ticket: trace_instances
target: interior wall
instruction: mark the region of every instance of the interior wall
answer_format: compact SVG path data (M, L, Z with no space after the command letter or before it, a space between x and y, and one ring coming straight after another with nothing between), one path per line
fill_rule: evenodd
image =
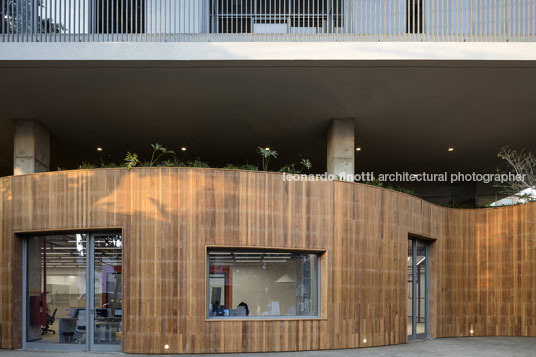
M47 301L51 315L57 307L56 318L61 318L68 317L68 308L85 308L86 300L86 283L85 270L80 270L80 275L75 275L76 270L65 268L47 268L47 291L51 293L47 297ZM95 299L98 300L101 295L100 285L96 284L96 288Z
M459 210L439 207L406 194L360 184L341 182L283 182L280 174L211 169L173 168L140 168L63 171L22 176L0 178L0 341L2 349L21 347L20 303L21 239L14 232L74 229L121 228L123 235L123 351L135 353L245 352L347 348L403 343L407 341L407 234L435 238L430 246L430 337L467 336L498 335L536 336L536 301L534 297L536 282L536 204L491 209ZM322 290L326 297L322 317L302 320L248 321L206 321L206 246L259 247L326 250L327 262L322 274Z
M296 261L291 261L283 265L284 264L266 264L266 270L259 266L232 266L233 286L232 294L234 309L242 301L247 303L250 311L250 316L292 315L296 315L296 282L292 283L287 282L283 283L275 282L285 273L295 281L299 279L297 273L298 265ZM272 303L277 301L277 305Z

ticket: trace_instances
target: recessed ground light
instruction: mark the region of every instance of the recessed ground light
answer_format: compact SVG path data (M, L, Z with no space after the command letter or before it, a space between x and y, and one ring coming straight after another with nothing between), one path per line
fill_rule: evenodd
M357 147L356 150L356 151L360 151L363 149L361 147Z
M169 345L167 344L165 345L164 346L164 347L166 350L169 349Z
M449 153L450 152L453 152L455 150L453 149L455 148L452 147L448 148Z
M187 151L187 148L185 147L181 147L181 151Z
M101 147L97 147L97 151L101 152L102 150L103 152L103 148Z
M270 151L271 150L270 147L266 147L265 149L266 151Z

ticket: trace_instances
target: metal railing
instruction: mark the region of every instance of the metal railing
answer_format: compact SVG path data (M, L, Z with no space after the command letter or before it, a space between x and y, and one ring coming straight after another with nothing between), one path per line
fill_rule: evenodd
M99 42L122 41L164 42L193 41L497 41L535 41L535 0L0 0L1 11L0 42Z

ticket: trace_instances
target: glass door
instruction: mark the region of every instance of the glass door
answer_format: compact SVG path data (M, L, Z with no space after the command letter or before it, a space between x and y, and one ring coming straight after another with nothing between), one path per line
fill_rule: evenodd
M121 351L122 313L122 242L120 234L100 233L68 233L70 234L36 235L26 237L23 244L24 255L23 272L23 295L25 299L23 318L26 323L23 333L24 348L64 350L92 350Z
M94 262L91 277L92 287L90 317L91 333L90 350L104 350L109 351L114 350L121 351L122 315L122 242L121 235L117 234L95 233L91 235L92 249L90 253L90 259Z
M408 242L408 319L407 327L408 335L408 340L419 338L426 338L428 335L428 284L429 264L428 245L425 241L417 239L410 239Z
M77 350L84 350L87 339L87 256L88 234L63 234L61 235L33 236L25 240L24 248L26 260L24 277L26 281L23 285L26 300L24 317L26 321L24 341L33 348Z

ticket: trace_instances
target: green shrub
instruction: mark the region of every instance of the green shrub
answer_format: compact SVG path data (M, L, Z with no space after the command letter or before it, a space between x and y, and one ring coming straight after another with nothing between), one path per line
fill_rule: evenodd
M197 159L193 161L189 161L187 164L187 166L197 168L209 168L210 166L208 162L202 161L198 158Z

